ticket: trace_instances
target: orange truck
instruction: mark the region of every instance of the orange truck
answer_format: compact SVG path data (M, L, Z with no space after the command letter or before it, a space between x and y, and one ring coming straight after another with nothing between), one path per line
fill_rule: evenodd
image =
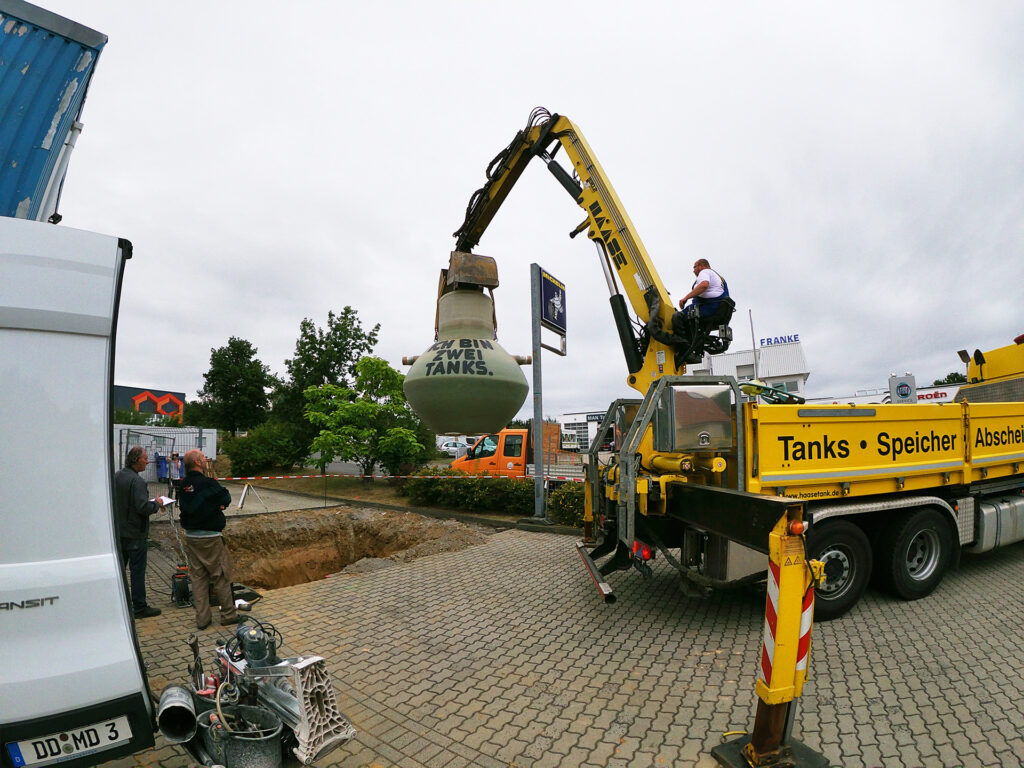
M452 462L451 467L471 475L487 475L511 477L534 476L533 445L529 428L506 428L497 433L484 435L461 457ZM568 481L584 479L585 464L572 453L575 463L556 461L545 461L545 473L551 486Z

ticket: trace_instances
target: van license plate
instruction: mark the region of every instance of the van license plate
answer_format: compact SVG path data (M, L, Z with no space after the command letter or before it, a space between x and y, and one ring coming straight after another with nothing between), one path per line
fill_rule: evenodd
M97 753L129 741L132 735L127 716L122 716L84 727L56 733L38 738L24 740L7 744L6 748L15 768L23 766L45 766L66 761L73 757Z

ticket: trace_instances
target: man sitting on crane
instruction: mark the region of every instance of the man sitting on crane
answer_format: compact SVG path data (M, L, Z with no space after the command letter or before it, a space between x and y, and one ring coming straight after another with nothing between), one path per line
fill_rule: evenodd
M680 340L681 354L685 362L699 363L704 353L717 354L726 351L731 340L731 332L725 327L717 338L709 334L714 328L727 326L736 306L730 297L727 283L716 271L711 269L708 261L702 258L695 262L693 268L696 279L690 292L679 300L680 309L672 316L672 327L675 338Z
M696 279L690 292L680 299L679 304L680 310L688 311L689 316L695 316L702 320L709 320L718 312L723 300L729 298L727 283L716 271L711 269L709 262L702 258L694 262L693 269ZM689 311L685 309L686 301L693 299Z

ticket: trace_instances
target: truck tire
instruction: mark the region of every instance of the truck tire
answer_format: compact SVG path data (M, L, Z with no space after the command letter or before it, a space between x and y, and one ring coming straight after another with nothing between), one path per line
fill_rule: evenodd
M848 520L837 519L825 521L819 525L813 525L808 533L806 551L806 557L824 562L826 578L815 592L814 620L827 621L840 617L852 608L864 593L870 577L872 568L872 553L867 537L861 528Z
M909 510L896 518L882 533L879 543L878 554L879 581L888 591L905 600L916 600L928 595L940 584L953 555L953 532L949 522L940 510L924 507Z

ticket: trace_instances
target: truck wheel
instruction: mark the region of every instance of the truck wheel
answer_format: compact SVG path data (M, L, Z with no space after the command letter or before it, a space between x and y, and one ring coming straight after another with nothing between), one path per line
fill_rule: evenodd
M915 600L929 595L940 583L952 557L953 549L953 534L949 522L941 512L933 508L912 509L896 519L883 532L878 550L879 577L882 584L895 595L905 600Z
M812 526L807 538L806 554L808 558L824 562L825 580L815 592L815 608L814 617L816 621L827 621L840 617L852 608L863 594L867 586L872 567L872 557L870 545L866 536L860 527L846 520L839 519Z

